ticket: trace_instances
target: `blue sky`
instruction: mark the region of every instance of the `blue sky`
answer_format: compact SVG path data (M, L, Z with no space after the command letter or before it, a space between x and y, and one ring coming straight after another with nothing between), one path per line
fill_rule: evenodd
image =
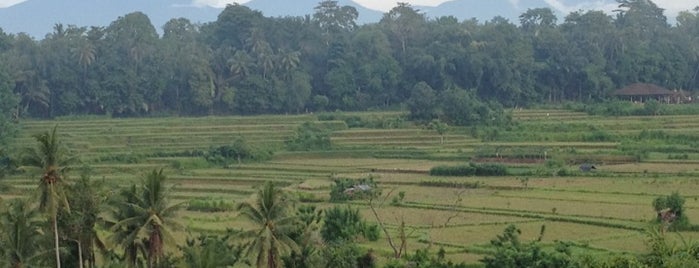
M542 0L554 8L562 13L566 14L572 11L582 9L586 10L591 9L609 11L616 7L616 1L612 0ZM666 9L666 15L673 17L680 11L687 10L692 10L695 6L699 5L699 1L695 0L654 0L655 3L662 8ZM353 0L357 3L368 8L386 12L396 5L397 0ZM195 4L216 6L221 7L228 3L238 2L239 3L244 3L251 0L192 0ZM434 6L450 0L400 0L403 2L407 2L413 5ZM0 8L10 6L26 0L0 0ZM498 0L501 1L508 1L515 5L521 0Z

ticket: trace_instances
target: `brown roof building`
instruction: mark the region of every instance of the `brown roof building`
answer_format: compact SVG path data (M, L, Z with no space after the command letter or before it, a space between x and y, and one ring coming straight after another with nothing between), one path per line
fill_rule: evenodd
M675 92L659 86L653 84L641 83L636 83L615 91L615 92L612 94L621 98L636 102L643 102L652 99L662 102L668 103L673 95L675 95Z

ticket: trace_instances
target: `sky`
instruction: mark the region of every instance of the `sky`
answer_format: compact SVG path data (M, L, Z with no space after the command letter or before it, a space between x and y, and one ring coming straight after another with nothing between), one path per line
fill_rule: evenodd
M591 9L610 11L616 7L615 3L608 4L609 1L599 0L576 0L580 3L575 5L566 4L564 0L544 0L555 9L565 14L582 9L586 10ZM673 17L680 11L687 10L691 10L699 4L696 0L653 0L657 5L666 10L666 15ZM357 3L368 8L385 12L389 10L396 5L397 0L353 0ZM194 4L203 5L208 5L218 7L222 7L229 3L237 2L244 3L251 0L192 0ZM402 2L407 2L413 5L430 6L435 6L450 0L399 0ZM0 8L11 6L15 4L20 3L27 0L0 0ZM510 1L513 5L517 5L520 0L501 0L501 1Z

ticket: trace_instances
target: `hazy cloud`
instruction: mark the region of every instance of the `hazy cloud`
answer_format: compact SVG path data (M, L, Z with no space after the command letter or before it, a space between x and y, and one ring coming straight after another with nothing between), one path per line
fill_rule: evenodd
M243 4L250 1L251 0L193 0L193 5L196 6L210 6L220 8L224 7L228 4L239 3L239 4Z
M26 0L0 0L0 8L8 7L25 1Z

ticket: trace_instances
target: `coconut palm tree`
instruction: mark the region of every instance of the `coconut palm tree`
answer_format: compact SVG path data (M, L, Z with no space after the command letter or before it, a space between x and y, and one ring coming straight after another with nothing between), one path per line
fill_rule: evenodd
M26 200L17 199L9 202L0 216L0 254L1 258L0 263L3 267L12 267L17 268L38 265L41 260L42 252L38 246L44 234L41 231L42 221L36 209L30 206L30 202Z
M90 180L89 176L84 175L67 188L67 197L71 207L70 213L59 213L58 218L60 223L59 228L63 234L62 239L74 242L77 247L78 267L82 268L86 262L89 267L95 267L95 249L97 248L104 252L106 247L100 238L96 229L97 222L99 221L99 215L104 207L104 202L109 194L104 191L103 182Z
M38 190L39 198L39 209L49 214L53 228L55 244L56 265L60 268L60 264L59 241L57 223L57 215L59 209L65 209L69 212L69 207L67 199L64 193L64 173L66 173L69 165L75 158L69 157L65 147L63 147L57 136L57 125L52 130L35 135L34 137L38 144L35 148L28 148L22 162L25 166L40 169L41 173Z
M256 199L253 204L246 202L238 204L238 208L242 217L256 224L257 229L242 233L242 237L249 237L253 239L246 250L246 255L255 254L257 267L279 268L283 265L281 256L284 252L298 247L294 241L289 236L294 230L295 217L287 211L290 201L281 189L276 188L271 182L267 182L259 191Z
M112 214L116 216L111 227L113 233L112 240L123 247L127 258L132 266L136 264L139 252L145 256L149 268L156 266L164 255L164 248L167 243L174 245L174 238L171 231L181 226L175 221L176 213L182 204L169 205L168 195L171 189L165 186L166 177L161 169L150 172L140 187L134 186L123 192L121 200L116 202L116 213Z

